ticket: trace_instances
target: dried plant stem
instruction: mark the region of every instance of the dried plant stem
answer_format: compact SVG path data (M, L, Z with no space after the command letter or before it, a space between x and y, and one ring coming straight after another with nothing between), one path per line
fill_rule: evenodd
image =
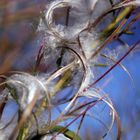
M126 22L128 20L124 19L122 21L112 34L107 38L104 42L92 55L90 59L93 59L105 46L112 41L112 40L118 33L123 26Z

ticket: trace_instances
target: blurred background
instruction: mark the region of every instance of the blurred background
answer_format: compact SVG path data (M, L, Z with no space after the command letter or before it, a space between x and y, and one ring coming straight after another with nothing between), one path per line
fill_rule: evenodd
M37 29L40 20L41 10L45 9L45 5L50 1L46 0L5 0L1 0L0 3L0 74L4 74L12 70L31 72L34 68L36 60L36 56L40 47L41 43L41 36ZM122 140L140 140L140 80L140 52L139 47L131 53L122 63L127 69L130 73L133 79L133 80L128 76L126 72L122 70L119 66L112 70L110 74L109 74L103 79L98 83L98 86L103 85L104 82L110 79L108 83L103 88L104 90L109 96L112 100L115 107L120 117L121 122L122 126ZM100 130L95 121L92 126L90 123L85 124L85 126L82 131L84 135L85 139L87 139L86 137L91 140L97 140ZM140 39L140 21L138 21L132 26L136 27L133 30L134 34L130 35L122 35L121 38L122 40L127 42L131 45ZM115 135L115 126L112 131L112 135ZM108 140L113 138L112 137L108 136L104 139ZM117 43L113 43L109 45L118 45ZM6 106L8 109L11 104ZM9 109L8 112L12 111L12 109ZM86 129L88 129L88 135L87 133ZM86 121L90 122L90 119ZM97 136L94 136L96 132Z

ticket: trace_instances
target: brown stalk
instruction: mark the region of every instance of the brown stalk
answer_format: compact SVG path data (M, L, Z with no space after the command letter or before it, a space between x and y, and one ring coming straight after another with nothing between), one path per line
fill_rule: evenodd
M118 33L125 23L126 23L127 19L123 19L119 25L115 30L104 42L92 55L90 59L92 58L93 59L105 46L112 41L112 40Z
M20 120L12 133L9 138L10 140L14 140L18 131L19 129L20 131L20 129L26 121L30 114L31 114L33 107L34 107L39 95L40 94L36 94L31 102L27 107L23 113L20 119Z

